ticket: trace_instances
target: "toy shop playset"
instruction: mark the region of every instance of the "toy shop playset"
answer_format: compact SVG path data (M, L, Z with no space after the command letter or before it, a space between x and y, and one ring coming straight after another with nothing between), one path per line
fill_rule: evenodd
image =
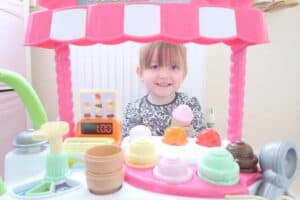
M242 140L242 131L246 54L248 46L269 42L263 15L260 11L251 8L251 0L191 0L191 2L152 2L146 1L108 2L73 0L38 0L39 5L46 8L29 16L25 44L29 46L55 49L58 100L60 121L48 122L47 115L37 95L30 85L18 74L5 70L0 70L0 80L13 88L20 97L28 110L34 129L21 132L13 143L15 149L7 154L5 160L5 178L0 180L0 194L9 199L34 199L55 197L62 194L64 199L81 198L85 199L102 198L131 199L140 195L146 199L149 193L151 198L166 199L174 198L221 199L277 199L283 195L287 195L288 189L295 177L298 160L297 147L291 142L287 141L265 144L257 157L249 144ZM109 91L81 91L78 96L78 102L72 103L72 89L69 45L116 44L127 41L150 42L157 40L163 40L175 43L192 43L207 44L223 43L231 47L232 52L231 59L228 122L227 138L222 140L215 129L206 129L197 134L197 138L188 138L183 126L190 123L193 118L192 110L186 105L181 105L173 111L174 124L166 129L162 137L153 137L148 127L141 125L132 128L128 137L122 139L122 130L118 112L118 103L117 92ZM77 119L73 112L74 105L77 105Z

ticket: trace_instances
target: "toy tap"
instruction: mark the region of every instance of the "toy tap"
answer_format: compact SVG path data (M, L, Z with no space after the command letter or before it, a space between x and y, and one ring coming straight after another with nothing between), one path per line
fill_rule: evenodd
M6 189L3 181L1 177L0 178L0 196L4 195L6 193Z
M69 173L68 162L67 155L62 152L62 148L63 136L65 134L69 131L69 126L67 122L57 121L59 122L49 122L44 124L36 133L32 138L37 141L44 140L48 140L50 145L50 153L47 158L46 165L46 171L45 182L41 186L45 184L49 186L49 189L53 189L56 182L59 182L65 179ZM27 192L29 194L40 193L40 189L41 188L37 187L32 190Z
M46 173L44 179L26 184L15 188L13 191L15 196L25 198L43 198L48 197L64 192L76 189L81 184L73 180L66 178L69 174L68 157L66 153L62 152L63 147L62 144L63 140L63 136L69 131L69 126L67 122L59 121L55 122L48 122L42 125L42 126L32 137L33 140L48 140L50 145L50 153L47 157L46 164Z

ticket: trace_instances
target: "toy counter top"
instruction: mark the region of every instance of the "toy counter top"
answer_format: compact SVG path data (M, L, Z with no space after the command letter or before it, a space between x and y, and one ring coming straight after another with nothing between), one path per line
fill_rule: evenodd
M153 192L149 190L145 190L140 187L136 187L131 183L126 180L126 174L134 172L129 168L129 172L125 172L125 179L120 190L114 193L106 195L96 195L90 192L89 191L85 174L85 170L74 170L71 175L70 178L77 181L81 183L81 188L59 195L53 197L50 199L57 199L61 198L66 199L92 199L148 199L158 199L162 200L173 199L181 199L185 200L192 199L207 199L207 197L199 198L199 196L195 197L185 196L179 196L175 194L165 194L161 193ZM158 147L160 154L170 151L174 152L178 154L184 155L189 163L195 163L196 161L195 155L198 157L200 152L205 152L206 148L195 144L195 138L188 138L187 144L183 146L173 146L162 143L162 137L151 137L156 147ZM22 183L18 183L16 184L7 186L8 191L4 196L6 200L15 199L9 193L11 188L13 188L17 185L22 185ZM258 185L258 181L252 184L249 184L248 189L250 194L253 194L256 189ZM126 137L123 141L122 145L123 149L127 148L130 142L130 138ZM208 199L214 200L223 199L213 197ZM225 140L223 144L224 147L227 143ZM33 180L26 180L26 182L35 181ZM124 169L128 170L127 165ZM198 150L198 153L192 153Z
M80 189L70 192L66 193L62 196L58 196L50 198L56 200L60 199L69 200L79 199L94 200L116 200L120 199L125 200L132 200L136 199L153 200L153 199L160 200L168 200L173 199L190 200L194 199L201 200L208 199L206 198L196 198L186 197L171 195L167 195L159 193L156 193L144 190L133 186L125 182L123 183L122 188L118 191L114 193L106 195L97 195L90 193L88 189L83 171L72 172L72 179L76 179L82 183L82 187ZM1 196L1 199L9 200L13 200L17 198L15 198L11 197L8 192L3 196ZM209 200L221 200L219 199L209 198L211 199Z

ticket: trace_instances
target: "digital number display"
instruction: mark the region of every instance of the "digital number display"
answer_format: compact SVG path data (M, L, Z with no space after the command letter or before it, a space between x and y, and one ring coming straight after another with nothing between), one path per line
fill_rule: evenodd
M113 124L111 123L81 123L81 133L84 134L113 134Z

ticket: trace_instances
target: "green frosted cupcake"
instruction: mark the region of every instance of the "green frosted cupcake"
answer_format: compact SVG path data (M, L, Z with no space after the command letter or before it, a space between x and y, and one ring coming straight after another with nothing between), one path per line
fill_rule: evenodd
M237 163L235 161L231 153L224 148L220 147L215 147L217 148L212 148L204 155L203 159L199 162L198 167L198 176L205 181L213 184L220 185L234 185L238 183L239 179L239 167Z

